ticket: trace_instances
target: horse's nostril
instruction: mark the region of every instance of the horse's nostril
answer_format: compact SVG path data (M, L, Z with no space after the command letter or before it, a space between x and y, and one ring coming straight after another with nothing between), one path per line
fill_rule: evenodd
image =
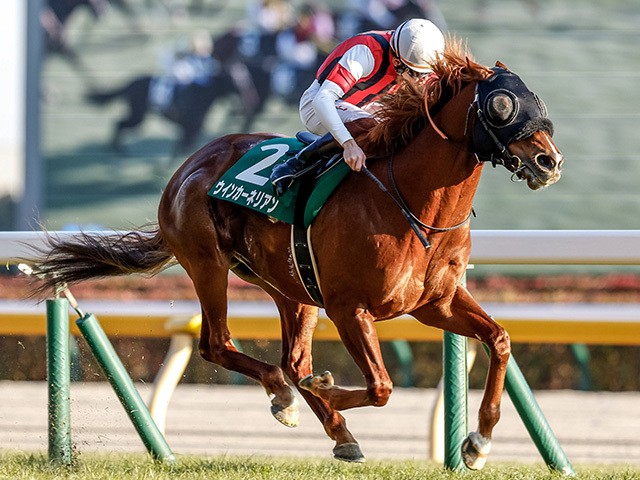
M541 154L536 157L536 163L541 167L547 170L552 170L556 165L556 161L554 157L547 155Z

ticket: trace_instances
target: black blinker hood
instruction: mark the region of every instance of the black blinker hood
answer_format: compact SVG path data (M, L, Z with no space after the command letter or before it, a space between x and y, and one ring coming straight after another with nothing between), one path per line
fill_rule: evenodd
M490 156L496 152L496 143L485 129L489 127L502 145L507 146L514 140L521 140L539 131L544 131L552 136L554 131L553 124L547 117L546 107L540 98L529 90L521 79L515 74L501 67L493 67L494 74L486 80L477 83L477 98L479 114L484 116L485 122L476 119L474 131L474 143L477 154L482 157ZM492 94L505 93L514 100L514 111L502 126L499 121L492 121L488 116L489 109L487 104Z

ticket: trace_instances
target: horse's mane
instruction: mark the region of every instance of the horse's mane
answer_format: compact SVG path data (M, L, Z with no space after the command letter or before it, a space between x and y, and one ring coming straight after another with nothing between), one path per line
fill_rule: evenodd
M431 65L436 78L426 81L404 81L395 93L383 97L378 101L379 107L374 114L379 122L366 135L359 139L359 143L368 156L374 157L388 154L409 144L427 124L426 108L431 108L440 100L445 89L449 89L454 96L469 82L486 79L493 73L489 68L475 62L466 45L462 41L448 36L443 54L438 56Z

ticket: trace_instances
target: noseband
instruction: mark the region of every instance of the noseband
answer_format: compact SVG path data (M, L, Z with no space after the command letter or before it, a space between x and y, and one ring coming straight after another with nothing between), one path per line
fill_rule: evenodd
M511 142L528 137L539 131L544 131L553 136L554 127L547 115L546 106L536 94L530 91L518 76L502 67L493 67L494 75L477 83L474 101L469 110L475 107L477 120L473 136L474 151L479 162L491 162L492 166L503 165L513 173L512 179L520 177L525 165L520 158L509 151L508 146Z

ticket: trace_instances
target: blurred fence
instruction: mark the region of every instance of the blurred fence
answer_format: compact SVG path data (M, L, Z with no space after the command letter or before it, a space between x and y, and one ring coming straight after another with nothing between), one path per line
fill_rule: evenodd
M640 265L640 230L612 231L544 231L472 231L472 248L470 262L477 264L543 264ZM486 304L484 308L508 329L514 342L559 343L582 343L612 345L640 345L640 309L634 304ZM200 311L197 302L86 302L84 309L99 316L107 334L138 337L170 337L173 329L166 327L168 321L187 321ZM279 315L271 303L253 303L231 303L229 309L229 326L237 339L280 339ZM0 305L0 331L6 334L44 334L44 308L10 300ZM424 326L409 317L402 317L391 322L377 323L380 340L432 341L441 339L441 331ZM6 264L17 263L29 256L30 248L43 246L44 234L39 232L0 232L0 262ZM337 333L330 320L322 315L314 338L321 340L338 340ZM71 237L75 232L49 232L60 237Z

